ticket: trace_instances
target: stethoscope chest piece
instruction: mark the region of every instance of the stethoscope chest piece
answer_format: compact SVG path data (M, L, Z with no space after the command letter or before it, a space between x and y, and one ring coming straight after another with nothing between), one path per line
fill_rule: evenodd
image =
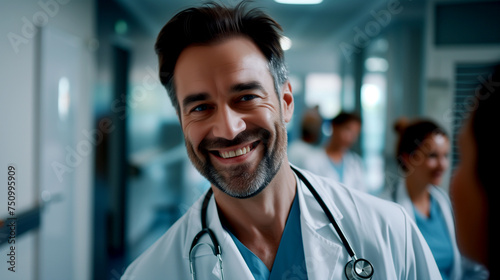
M357 258L355 253L348 241L342 230L335 220L325 203L317 192L301 172L292 167L300 180L302 180L319 204L328 218L341 240L351 259L345 266L345 274L348 280L370 280L374 274L374 270L372 264L364 258ZM208 228L206 218L209 201L212 195L212 190L210 189L207 193L202 204L201 215L201 221L202 227L201 231L197 234L193 240L189 253L190 271L193 279L195 279L194 264L192 256L194 249L202 245L207 245L212 249L213 253L217 258L219 262L220 274L223 280L222 259L222 255L221 248L214 233ZM206 243L198 243L201 238L204 234L208 234L212 244Z
M345 265L345 272L347 279L352 280L363 280L370 279L373 275L374 271L373 267L370 262L365 259L359 258L361 259L353 259Z

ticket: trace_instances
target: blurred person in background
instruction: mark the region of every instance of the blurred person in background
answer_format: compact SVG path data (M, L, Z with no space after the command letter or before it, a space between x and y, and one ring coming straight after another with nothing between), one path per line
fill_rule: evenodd
M308 156L316 149L321 140L322 132L321 130L322 126L323 120L319 112L319 106L314 106L316 107L306 109L301 122L301 138L294 141L288 146L288 158L290 162L300 168L304 168L303 163L303 159Z
M458 249L455 237L455 225L453 219L453 214L449 197L439 186L442 182L442 178L449 165L449 158L450 144L448 135L440 126L429 120L416 120L411 122L404 118L399 120L394 127L399 136L396 152L396 158L399 166L404 173L403 177L393 186L387 189L381 196L386 199L393 201L403 206L416 223L431 249L443 279L487 279L487 274L481 266L477 265L462 257Z
M498 144L498 137L492 135L494 129L500 120L500 65L496 65L493 75L488 78L488 82L476 91L475 108L470 117L463 126L458 142L460 157L460 162L453 176L450 191L455 217L457 242L462 253L468 257L486 266L490 272L490 279L500 279L500 274L494 267L499 260L500 238L500 229L498 223L500 219L500 210L498 201L499 193L499 186L497 174L499 165L500 151Z
M303 158L303 162L300 166L318 175L332 179L352 188L366 192L367 190L365 179L366 177L364 164L360 156L354 152L350 150L359 138L362 123L360 118L357 114L345 112L341 112L331 121L331 125L333 132L325 147L317 150Z

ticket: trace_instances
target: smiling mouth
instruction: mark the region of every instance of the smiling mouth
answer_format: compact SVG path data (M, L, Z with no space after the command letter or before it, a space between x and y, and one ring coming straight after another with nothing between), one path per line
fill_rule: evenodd
M232 158L242 156L248 153L255 148L255 147L258 143L258 141L244 147L237 149L229 151L222 151L224 152L217 151L213 151L212 153L224 159Z

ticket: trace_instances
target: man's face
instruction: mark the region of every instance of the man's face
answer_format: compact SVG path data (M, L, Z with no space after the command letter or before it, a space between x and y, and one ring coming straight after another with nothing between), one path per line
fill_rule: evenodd
M356 121L350 121L341 125L337 125L333 127L334 141L336 140L342 148L347 149L351 148L357 140L359 136L361 129L361 124Z
M286 146L287 140L285 122L289 121L293 112L293 100L290 86L286 82L279 99L275 92L273 81L266 59L254 43L245 37L234 37L223 41L208 45L195 45L187 47L178 58L174 72L174 81L180 106L179 114L189 156L197 170L214 185L230 196L240 198L250 197L257 194L269 184L276 174L286 156Z

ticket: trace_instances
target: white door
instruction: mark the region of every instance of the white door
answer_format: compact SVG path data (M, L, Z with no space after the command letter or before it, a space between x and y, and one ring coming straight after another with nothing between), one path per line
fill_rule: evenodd
M79 111L79 96L83 93L77 92L82 75L82 54L85 50L80 40L59 30L49 29L42 30L40 58L40 112L39 128L40 134L39 144L40 150L40 172L39 193L46 199L51 197L53 202L42 211L39 235L38 275L41 280L73 279L74 261L75 225L78 221L75 215L75 171L83 161L84 157L91 155L90 146L85 147L76 142L78 133L76 124Z

